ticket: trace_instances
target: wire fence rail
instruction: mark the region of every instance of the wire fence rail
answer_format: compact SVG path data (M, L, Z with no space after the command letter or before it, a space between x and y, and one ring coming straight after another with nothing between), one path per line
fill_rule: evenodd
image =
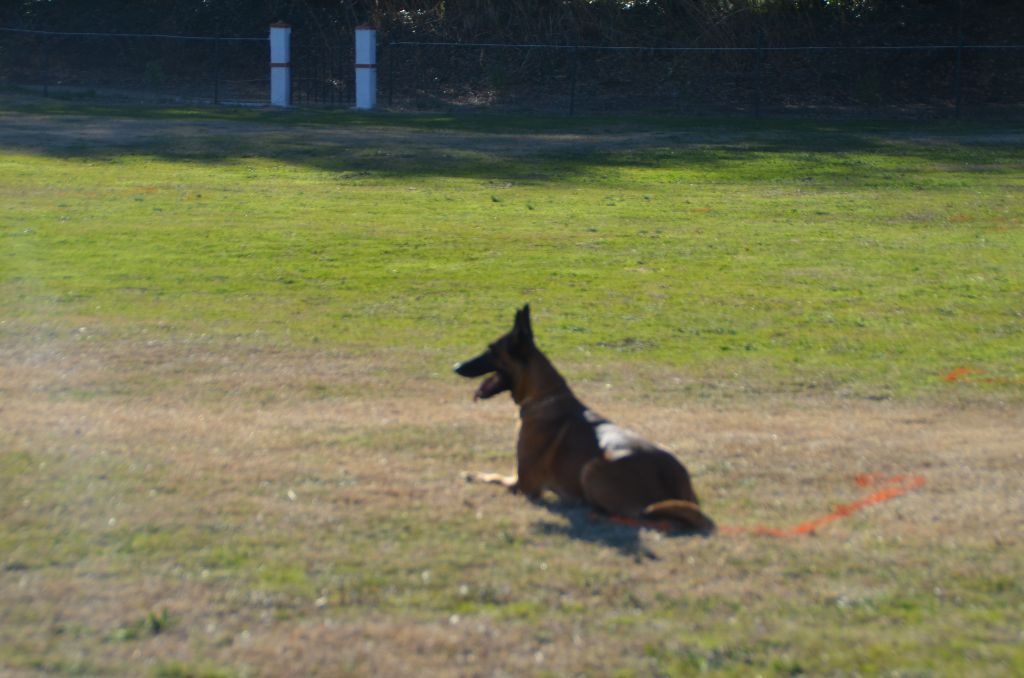
M690 113L726 112L758 116L766 113L898 110L912 114L960 116L968 112L1024 112L1024 44L844 45L800 46L659 47L399 40L382 43L382 97L392 109L498 108L567 114L648 111ZM269 101L268 38L127 33L66 32L0 27L0 84L28 87L48 95L170 99L214 103L265 104ZM292 42L292 102L301 105L350 106L354 101L353 36L297 29Z

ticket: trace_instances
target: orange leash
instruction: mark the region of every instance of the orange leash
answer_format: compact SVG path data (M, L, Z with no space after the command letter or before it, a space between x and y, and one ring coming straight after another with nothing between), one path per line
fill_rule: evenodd
M878 504L925 485L925 478L921 476L896 475L883 480L881 473L858 474L854 479L858 486L865 487L882 484L881 488L869 495L852 502L838 505L829 513L806 521L792 527L776 528L761 526L720 526L717 530L722 534L751 534L776 537L792 537L812 534L820 528L839 519L850 515L866 507ZM614 516L609 518L612 522L634 528L648 528L668 532L674 531L677 527L669 521L641 520Z
M867 496L852 502L838 505L829 513L787 528L773 528L761 526L746 527L724 526L718 529L724 534L753 534L777 537L791 537L811 534L820 528L839 519L850 515L866 507L881 503L924 485L926 481L923 476L913 476L897 475L884 480L884 487ZM881 474L861 474L855 477L855 482L863 488L878 483L881 478Z
M985 370L965 367L959 367L954 369L943 377L945 381L951 383L955 382L976 383L999 384L1003 385L1012 384L1024 384L1024 380L999 377L989 377L971 376L985 374Z

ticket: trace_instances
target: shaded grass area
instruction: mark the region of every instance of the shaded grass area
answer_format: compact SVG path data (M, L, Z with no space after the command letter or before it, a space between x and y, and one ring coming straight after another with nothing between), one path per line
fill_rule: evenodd
M166 105L145 105L113 104L45 98L14 89L0 91L4 95L3 110L11 113L53 115L84 115L107 118L149 120L184 120L190 122L223 121L234 123L267 123L296 126L309 125L339 125L362 127L393 127L421 132L438 130L495 133L517 133L575 131L589 128L618 129L672 130L701 128L760 129L765 127L797 129L894 130L919 131L923 126L930 130L956 131L991 130L991 122L958 121L938 119L928 121L849 118L836 123L826 119L753 119L746 115L724 118L650 114L582 115L512 115L473 112L469 110L444 113L389 112L307 108L276 109L261 107L177 107Z
M734 378L773 390L816 388L881 397L927 394L956 366L976 367L1012 383L988 389L1019 394L1022 336L1022 158L1020 141L992 143L1010 132L993 128L981 139L940 126L908 136L907 129L784 123L742 127L707 122L666 132L655 123L626 134L587 120L517 136L499 132L490 117L424 129L418 118L298 115L301 125L275 124L288 116L218 111L214 117L260 121L253 128L224 121L197 130L174 122L179 114L145 109L138 129L78 109L73 121L52 113L38 124L8 110L2 119L27 132L5 136L0 187L8 211L0 232L4 315L34 323L101 324L114 332L165 331L266 336L299 344L373 346L384 332L398 346L472 347L504 325L509 308L533 300L544 347L571 356L668 364L718 380Z

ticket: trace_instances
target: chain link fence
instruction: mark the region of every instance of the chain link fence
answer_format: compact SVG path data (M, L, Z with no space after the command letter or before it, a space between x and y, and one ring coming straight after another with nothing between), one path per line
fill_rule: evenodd
M117 99L247 105L266 105L269 101L269 43L267 37L222 37L113 33L59 32L5 28L0 27L0 85L23 88L50 96L112 100ZM353 102L352 37L334 36L329 40L303 40L300 32L292 47L292 102L298 105L348 106Z
M266 38L228 38L118 33L55 32L0 28L0 84L27 88L49 95L104 98L167 99L197 102L266 102L268 97L268 42Z
M652 48L394 41L389 44L384 58L386 97L389 107L420 109L491 107L570 113L644 112L772 114L797 111L827 114L878 111L919 115L959 115L963 112L1021 112L1024 108L1024 45L955 45L826 47Z
M826 115L872 112L921 116L1021 113L1024 109L1024 45L941 44L914 46L880 46L651 48L528 44L392 41L382 45L379 101L396 110L493 109L565 114L646 112L759 115L798 112ZM240 38L133 34L69 33L0 28L0 83L50 95L207 103L266 104L269 99L269 50L267 37ZM300 27L292 38L292 102L297 105L352 106L354 97L353 35L304 34Z

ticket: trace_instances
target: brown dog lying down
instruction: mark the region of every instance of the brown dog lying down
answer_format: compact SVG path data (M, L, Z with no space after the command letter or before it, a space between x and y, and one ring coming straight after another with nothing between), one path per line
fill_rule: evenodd
M548 489L567 499L583 500L607 514L634 519L669 521L685 529L708 534L714 531L714 522L702 512L687 471L673 454L612 423L587 408L575 396L564 379L534 343L528 305L516 313L513 329L490 345L483 354L455 366L455 373L468 378L488 375L475 392L474 399L489 398L508 389L520 409L520 427L517 444L517 475L507 476L490 473L466 474L468 480L496 483L535 498Z

